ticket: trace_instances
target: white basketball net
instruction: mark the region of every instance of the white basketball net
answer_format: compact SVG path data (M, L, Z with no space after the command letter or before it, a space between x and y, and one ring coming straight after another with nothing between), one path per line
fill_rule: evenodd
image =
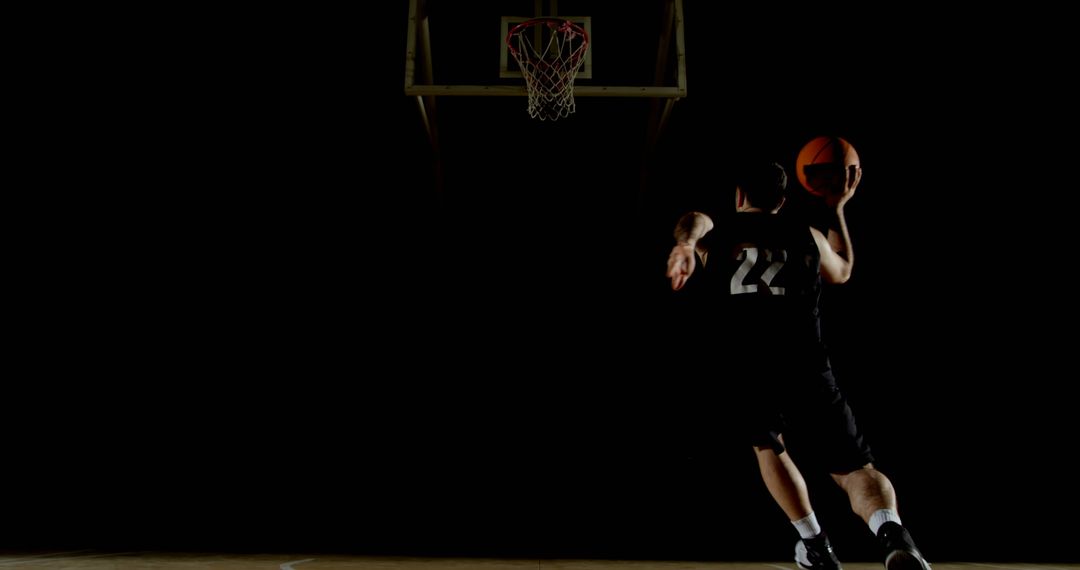
M525 78L528 95L528 111L531 117L543 120L556 120L576 111L573 93L575 77L584 59L589 41L587 33L579 26L567 20L548 18L541 18L524 22L511 29L506 38L506 43L519 65ZM533 45L534 26L541 26L539 37L544 38L539 41L540 49Z

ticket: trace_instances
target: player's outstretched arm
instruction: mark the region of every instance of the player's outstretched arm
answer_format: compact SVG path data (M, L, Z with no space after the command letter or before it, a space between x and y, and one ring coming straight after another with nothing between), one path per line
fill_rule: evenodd
M668 260L667 276L671 279L672 290L678 290L682 288L693 273L696 265L695 250L702 254L704 259L707 252L699 241L703 236L713 229L714 223L706 214L699 212L690 212L681 217L677 224L674 233L676 244L672 250Z

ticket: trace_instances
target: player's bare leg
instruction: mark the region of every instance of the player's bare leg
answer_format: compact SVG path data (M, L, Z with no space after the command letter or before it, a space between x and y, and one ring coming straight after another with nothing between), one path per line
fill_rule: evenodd
M826 534L822 530L813 513L805 481L802 475L786 452L778 454L770 447L754 447L763 480L770 493L800 534L801 540L796 544L795 561L803 570L841 570L841 565L834 552Z
M846 473L837 473L831 474L834 480L848 496L853 511L869 524L871 516L880 509L890 509L896 512L897 508L895 491L889 479L882 473L874 468L870 463L862 468Z
M847 494L851 503L852 510L862 518L881 542L885 555L885 565L887 570L930 570L929 566L906 529L902 527L897 511L897 503L895 491L889 479L869 463L861 468L847 473L835 473L831 476Z
M777 454L772 448L754 447L763 480L772 496L791 521L795 521L808 516L812 512L805 480L790 458L788 453Z

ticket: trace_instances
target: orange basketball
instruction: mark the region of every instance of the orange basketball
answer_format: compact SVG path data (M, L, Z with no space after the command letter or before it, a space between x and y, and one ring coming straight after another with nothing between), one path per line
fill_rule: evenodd
M859 166L859 157L853 146L842 138L821 136L814 139L807 143L799 152L796 162L796 172L799 182L812 194L819 196L824 195L824 190L815 188L823 183L819 180L825 176L829 176L851 165ZM810 173L809 180L806 172Z

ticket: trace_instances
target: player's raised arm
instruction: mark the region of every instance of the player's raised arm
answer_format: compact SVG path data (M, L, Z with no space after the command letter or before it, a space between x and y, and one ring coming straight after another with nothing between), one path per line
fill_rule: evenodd
M844 214L844 206L853 195L861 179L862 172L857 152L846 140L836 137L819 137L806 144L798 155L796 167L801 184L812 194L823 198L825 203L835 214L835 220L827 236L815 228L811 230L821 255L820 271L824 280L830 283L844 283L850 278L854 261L853 249Z

